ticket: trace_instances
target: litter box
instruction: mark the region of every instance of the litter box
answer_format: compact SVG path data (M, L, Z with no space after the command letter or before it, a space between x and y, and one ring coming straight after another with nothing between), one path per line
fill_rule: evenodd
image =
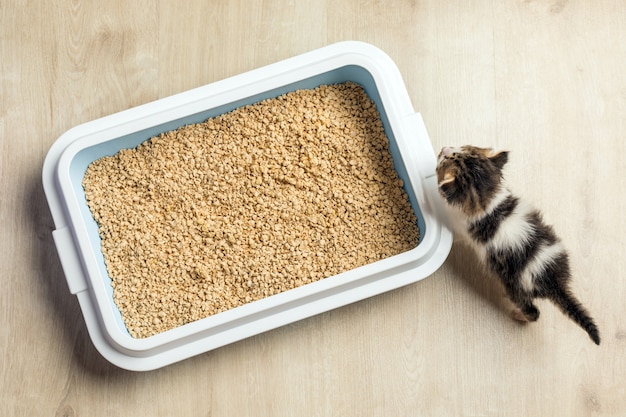
M43 165L43 184L56 229L52 232L70 292L77 296L91 338L96 348L108 361L124 369L139 371L156 369L281 326L416 282L429 276L443 264L452 246L452 234L443 221L435 174L436 158L421 116L414 111L400 73L393 61L381 50L366 43L350 41L334 44L242 74L80 125L66 132L51 147ZM417 218L420 235L419 244L412 250L204 318L146 338L134 338L129 334L113 299L113 292L101 249L97 225L86 203L82 182L87 166L95 160L116 153L122 149L133 148L152 137L188 124L201 122L239 107L301 89L310 89L325 84L343 83L348 81L360 84L377 106L387 135L394 164Z

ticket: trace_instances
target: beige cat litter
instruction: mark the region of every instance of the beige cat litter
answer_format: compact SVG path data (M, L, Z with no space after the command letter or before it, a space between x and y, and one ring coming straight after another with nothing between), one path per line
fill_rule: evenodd
M388 147L388 141L375 106L359 85L347 83L302 90L241 108L199 124L189 125L154 137L137 147L91 163L82 181L91 212L98 223L106 265L114 291L114 300L132 337L143 338L260 299L410 250L417 245L419 234L414 213L395 170Z

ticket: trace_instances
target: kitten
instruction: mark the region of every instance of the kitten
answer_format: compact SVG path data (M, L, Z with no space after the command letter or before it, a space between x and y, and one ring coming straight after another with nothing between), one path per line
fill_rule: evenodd
M547 298L560 308L564 313L585 330L596 344L600 343L599 331L592 318L571 292L568 283L571 277L568 256L561 242L551 227L544 223L540 213L525 202L512 194L503 183L502 170L508 159L508 151L497 152L472 146L465 146L458 148L443 147L438 157L437 172L439 191L451 208L460 215L465 233L485 264L503 283L506 293L515 306L511 316L520 321L537 321L540 312L533 303L534 298Z

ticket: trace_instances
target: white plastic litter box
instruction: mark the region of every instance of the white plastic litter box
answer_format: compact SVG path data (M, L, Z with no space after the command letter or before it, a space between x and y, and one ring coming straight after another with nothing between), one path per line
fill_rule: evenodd
M301 319L416 282L430 275L443 264L451 248L452 235L442 221L435 174L436 158L421 116L414 111L400 73L393 61L381 50L369 44L351 41L338 43L217 82L127 110L77 126L61 136L50 149L43 166L43 184L55 225L53 236L70 291L77 296L93 343L100 353L112 363L122 368L139 371L155 369ZM98 227L87 206L82 183L86 169L92 161L127 148L133 148L155 135L231 111L236 108L293 91L347 81L359 83L377 106L389 141L394 164L417 217L421 236L418 246L410 251L208 317L144 339L133 338L126 329L116 305L100 246Z

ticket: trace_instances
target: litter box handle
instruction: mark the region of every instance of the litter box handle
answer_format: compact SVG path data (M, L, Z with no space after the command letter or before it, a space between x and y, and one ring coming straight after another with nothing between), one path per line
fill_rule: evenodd
M69 289L72 294L76 294L87 289L87 286L83 269L80 261L77 255L77 248L69 226L63 228L54 230L52 234L60 261L65 274Z
M412 113L404 118L404 122L405 132L411 140L411 148L408 153L410 167L417 170L419 174L419 179L422 186L423 198L428 206L428 210L441 222L445 224L449 223L445 206L443 200L439 195L436 172L437 158L431 142L422 117L420 113Z

